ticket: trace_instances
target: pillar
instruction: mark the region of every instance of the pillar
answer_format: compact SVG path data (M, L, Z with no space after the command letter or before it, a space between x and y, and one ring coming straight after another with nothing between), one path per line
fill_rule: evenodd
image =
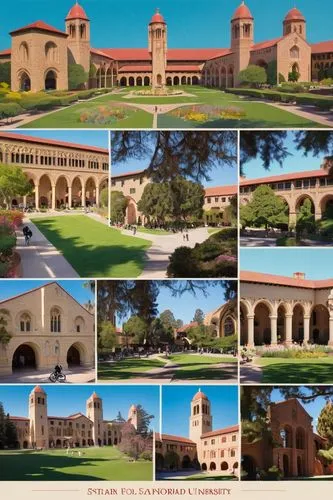
M72 208L72 186L68 186L68 207L71 208Z
M39 185L35 185L35 206L36 210L39 210Z
M329 319L329 336L328 345L333 346L333 316L330 316Z
M248 326L248 346L253 347L254 345L254 315L249 315L247 316Z
M56 186L54 185L52 185L52 189L51 206L52 210L55 210L56 206Z
M315 208L315 220L318 221L316 220L321 220L322 217L321 212L319 207L319 209Z
M304 343L309 343L310 337L310 315L304 315Z
M272 345L276 345L277 343L277 315L270 315L271 336L271 343Z
M289 227L292 226L294 226L295 228L297 220L297 216L296 212L289 212Z
M96 185L95 194L95 199L96 207L99 207L99 198L100 192L99 187L100 186Z
M27 206L27 195L24 195L23 198L23 205L25 209Z
M84 183L82 182L81 200L81 203L82 207L86 207L86 188Z
M285 342L287 344L291 344L292 342L292 321L293 315L291 314L286 314L285 317L286 324L285 322L286 329Z

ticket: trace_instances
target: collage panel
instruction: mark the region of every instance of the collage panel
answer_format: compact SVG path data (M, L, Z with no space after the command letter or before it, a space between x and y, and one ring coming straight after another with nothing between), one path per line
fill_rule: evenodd
M278 386L265 385L267 386L241 386L241 439L242 455L241 460L242 468L241 481L250 481L332 480L333 473L332 460L332 435L333 421L332 386L292 386L288 385Z
M238 386L230 386L224 387L211 385L200 388L193 386L162 387L162 434L155 434L155 456L156 480L217 481L234 481L239 479L240 448L239 423ZM177 435L175 435L175 412L178 416Z
M237 281L215 280L99 280L97 283L98 381L109 383L137 383L160 384L202 383L230 384L238 381L238 328Z
M94 277L107 275L111 264L108 254L109 248L108 218L109 148L107 131L30 131L0 132L1 183L3 187L1 194L1 239L7 243L0 251L0 278L67 278Z
M0 447L1 480L9 481L152 481L154 477L153 464L153 430L159 428L160 422L160 387L136 386L95 386L83 385L63 385L60 391L57 386L31 385L0 386L0 418L5 419L5 431L1 438L5 440L6 445Z
M95 331L95 283L82 280L59 280L55 281L39 280L0 280L0 341L1 345L0 356L0 384L9 384L34 383L38 384L57 383L95 383L96 336Z
M111 136L111 219L112 239L119 260L114 267L114 277L154 279L171 278L237 278L238 267L237 262L238 246L237 213L238 175L237 168L237 132L227 131L112 131Z

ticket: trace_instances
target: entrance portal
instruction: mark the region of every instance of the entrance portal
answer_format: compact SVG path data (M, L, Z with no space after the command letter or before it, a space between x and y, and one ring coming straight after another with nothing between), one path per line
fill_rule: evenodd
M67 354L67 362L69 367L72 366L80 366L81 362L80 358L80 354L77 348L73 346L71 346L68 351Z
M12 361L12 370L29 369L36 369L37 367L36 358L35 353L32 347L26 344L22 344L15 350Z

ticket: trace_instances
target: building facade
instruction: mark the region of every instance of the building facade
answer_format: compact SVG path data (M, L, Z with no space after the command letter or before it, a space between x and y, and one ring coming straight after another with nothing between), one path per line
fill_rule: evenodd
M293 343L304 344L312 343L326 345L333 345L333 279L321 280L306 280L304 273L296 272L293 277L289 277L246 271L240 271L240 315L241 345L255 346L283 344L287 346Z
M61 208L85 207L89 205L99 206L101 189L108 187L109 157L108 149L93 147L18 134L0 132L0 162L6 165L19 166L27 176L32 186L32 194L28 196L16 196L12 201L12 207L28 207L38 210L42 208L48 208L52 209Z
M100 446L106 445L113 446L121 443L122 427L126 421L117 419L111 420L105 420L103 414L103 401L95 392L86 400L86 414L79 412L65 417L48 415L47 400L47 394L40 386L36 386L31 392L29 398L28 417L10 416L10 420L15 424L18 439L17 447L24 449L39 449ZM130 422L137 430L138 422L137 406L132 405L129 410L127 422Z
M200 389L194 396L190 404L189 431L189 438L163 434L162 435L156 434L155 438L156 456L155 457L157 470L177 470L193 468L199 468L203 471L217 471L226 474L233 474L237 475L239 471L239 426L237 425L213 431L213 419L210 400Z
M291 9L284 18L281 36L275 39L258 43L254 42L254 19L248 7L242 2L232 16L230 29L231 37L230 48L204 48L190 49L168 48L168 37L166 21L158 10L152 17L148 27L148 42L146 48L92 48L90 34L90 20L82 6L77 3L70 9L65 19L64 31L40 21L22 27L11 32L11 48L0 51L0 62L11 61L11 89L16 90L68 89L68 65L74 63L82 65L86 72L90 73L90 87L132 86L150 86L157 88L167 85L195 85L202 84L219 88L232 87L238 84L238 73L250 64L255 64L266 67L271 62L276 61L277 74L282 74L287 80L289 72L296 71L300 74L300 81L309 81L317 78L321 68L332 67L333 41L311 44L307 43L306 30L306 20L300 11L295 8Z
M242 469L247 473L245 480L255 480L259 471L266 471L273 466L277 467L282 473L284 478L308 477L332 473L332 467L327 465L323 459L319 458L317 454L319 450L327 448L325 439L314 432L311 417L297 399L289 399L283 402L271 403L268 410L267 417L272 436L270 441L264 437L254 443L250 443L242 437Z
M320 169L309 171L297 172L255 179L249 179L243 178L240 182L240 204L246 204L251 201L253 193L257 187L264 185L271 187L274 190L275 194L284 200L288 207L289 221L289 226L295 226L297 219L297 215L305 200L310 200L315 219L318 220L322 218L328 208L333 205L333 179L331 174L332 162L331 160L326 159L322 164Z
M53 370L56 364L60 364L65 368L78 367L93 368L95 359L95 344L94 315L89 312L57 283L52 282L0 302L1 314L7 323L6 328L11 337L8 343L0 345L0 375L11 374L15 371L22 370Z

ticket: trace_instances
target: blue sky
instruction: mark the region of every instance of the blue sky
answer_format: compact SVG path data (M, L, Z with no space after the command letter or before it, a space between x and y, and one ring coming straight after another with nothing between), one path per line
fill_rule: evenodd
M105 148L108 149L108 131L83 131L85 130L75 131L70 130L62 131L29 131L23 131L15 130L15 134L19 134L28 135L35 137L49 139L86 145Z
M305 272L308 279L328 279L333 278L332 263L332 249L326 248L322 249L318 248L314 249L308 248L294 248L282 249L278 248L256 249L246 249L240 248L240 266L241 270L253 271L287 276L291 277L294 272Z
M130 0L122 3L117 0L82 0L81 3L91 21L91 37L94 48L111 47L147 47L147 26L156 8L159 7L168 25L169 47L230 47L230 20L234 11L242 1L238 0L173 0L145 0L141 2ZM276 2L265 2L261 0L248 0L247 3L255 19L255 39L261 41L278 37L282 34L282 21L289 9L296 5L307 18L308 39L311 43L332 38L333 24L333 16L329 15L332 7L332 0L322 0L318 3L311 0L280 0ZM15 0L15 10L10 2L2 2L0 28L0 48L4 49L10 46L9 32L40 19L60 29L64 30L64 19L75 0L58 0L55 4L45 0Z
M181 296L172 297L171 291L167 288L161 287L157 300L159 313L160 313L167 309L173 311L175 318L183 320L184 324L191 322L193 318L196 309L202 309L204 313L210 312L225 303L224 296L224 289L220 286L216 286L207 289L209 295L206 298L202 292L198 291L195 296L191 292L186 292ZM127 320L123 318L121 320L117 319L117 326L120 326Z
M184 437L188 437L189 429L190 403L193 397L199 389L199 386L162 386L162 432L166 434L176 435ZM201 391L204 392L211 402L211 412L213 416L213 430L215 430L238 424L238 387L234 386L201 386ZM175 416L177 416L177 420L175 422Z
M287 137L285 141L285 146L290 154L284 162L282 168L276 161L271 163L269 170L264 169L261 159L257 158L246 163L243 168L244 175L248 179L253 179L267 176L284 174L294 172L306 171L319 169L325 154L317 157L311 154L305 157L303 150L297 151L294 142L294 136L293 132L287 132Z
M321 411L326 403L325 399L322 397L318 397L312 402L305 404L300 401L301 404L305 409L309 415L313 418L313 423L314 429L316 432L317 421L318 423L318 417ZM274 402L279 402L283 401L283 397L277 389L273 389L271 396L271 400ZM305 389L306 394L309 395L312 393L309 390Z
M104 419L114 419L117 415L118 411L122 412L123 417L127 419L129 407L133 404L141 404L149 413L155 417L152 421L152 427L159 431L159 387L151 386L100 386L91 384L86 386L64 385L61 387L49 386L41 386L47 394L48 406L48 415L53 416L67 416L79 412L85 414L85 409L86 401L94 391L103 399L103 405ZM28 416L28 397L34 386L27 385L23 386L6 386L2 385L0 388L0 401L4 404L5 412L15 416Z
M8 280L4 281L0 280L0 300L4 300L11 297L25 292L43 285L51 281L43 280ZM89 288L84 288L83 285L87 280L57 280L58 283L81 304L88 302L88 300L94 301L94 294L92 294Z

